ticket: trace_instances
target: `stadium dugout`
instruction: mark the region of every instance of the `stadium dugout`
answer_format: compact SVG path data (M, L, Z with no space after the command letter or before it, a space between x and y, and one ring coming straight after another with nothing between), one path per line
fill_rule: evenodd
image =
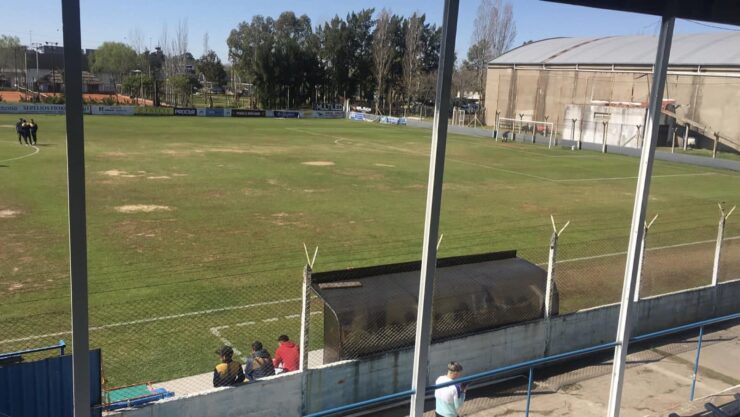
M628 251L628 265L626 269L614 359L608 413L610 417L619 416L625 363L632 323L630 314L639 260L639 247L642 237L656 143L658 124L675 19L681 18L736 25L740 25L740 11L735 0L653 0L546 0L551 2L660 16L662 20L652 80L652 88L647 113L648 127L644 129L644 144L641 156ZM84 138L82 88L80 12L80 0L62 0L63 34L65 61L67 157L73 354L73 400L75 417L90 417L90 382L89 371L88 286L86 227ZM436 243L438 234L447 134L447 121L454 57L459 0L445 0L440 59L441 66L437 80L435 114L433 131L420 284L410 414L414 417L423 415L431 333L432 290L434 282L436 259Z

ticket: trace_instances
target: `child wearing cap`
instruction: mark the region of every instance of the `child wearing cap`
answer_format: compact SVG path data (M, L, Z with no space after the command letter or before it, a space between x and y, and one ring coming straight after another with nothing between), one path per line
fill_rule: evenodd
M243 371L241 363L233 360L233 349L229 346L224 345L214 353L219 354L221 361L214 369L213 378L213 386L216 387L229 386L241 384L245 379L245 375Z

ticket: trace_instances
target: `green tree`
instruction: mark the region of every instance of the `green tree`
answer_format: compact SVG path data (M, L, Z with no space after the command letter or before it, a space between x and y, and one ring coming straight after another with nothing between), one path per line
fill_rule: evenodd
M4 72L10 72L9 70L14 69L16 75L13 82L17 82L17 77L19 66L23 64L23 48L20 44L20 41L18 37L4 35L0 35L0 74Z
M125 44L117 42L104 42L90 57L90 68L95 73L107 73L112 74L115 83L120 83L125 75L129 74L132 70L136 69L139 62L136 52L129 46Z
M222 86L226 85L228 78L224 67L220 59L213 50L210 50L200 58L196 63L197 74L203 74L203 75L207 81L213 83L217 86Z
M348 14L346 19L349 32L349 43L347 47L351 54L349 68L350 85L354 94L367 101L372 99L375 86L375 81L373 71L373 29L376 23L373 17L376 9L370 8Z
M200 87L198 81L194 74L179 74L169 77L167 81L174 94L174 105L176 106L180 105L185 106L190 105L193 91Z

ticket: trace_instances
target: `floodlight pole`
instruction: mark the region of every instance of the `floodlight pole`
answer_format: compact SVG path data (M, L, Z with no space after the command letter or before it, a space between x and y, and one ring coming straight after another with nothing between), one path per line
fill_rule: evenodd
M410 417L423 417L427 383L429 354L431 339L432 310L434 283L436 268L436 241L438 236L447 134L447 118L454 60L454 55L459 4L459 0L445 0L442 30L442 39L440 55L441 69L438 73L428 181L422 261L419 288L416 331L412 381L412 389L414 393L411 398L410 409Z
M88 282L86 232L84 137L82 87L80 13L79 0L62 0L63 36L64 54L65 109L67 144L68 216L69 220L72 339L73 409L74 417L89 417L91 412L90 393L89 331L88 324Z
M619 417L625 368L633 316L632 308L639 261L639 247L643 237L645 217L648 201L652 171L655 154L662 100L673 33L675 17L668 17L664 16L661 21L661 27L656 56L651 90L642 149L630 233L620 310L613 365L609 401L607 411L608 417Z

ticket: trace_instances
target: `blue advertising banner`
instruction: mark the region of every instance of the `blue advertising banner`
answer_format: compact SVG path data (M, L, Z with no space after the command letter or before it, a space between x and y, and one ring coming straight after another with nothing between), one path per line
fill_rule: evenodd
M300 112L296 111L284 111L274 110L273 113L274 117L279 118L297 118L301 117L301 116Z
M205 116L210 117L224 117L224 109L222 108L208 108L206 109L205 110Z

